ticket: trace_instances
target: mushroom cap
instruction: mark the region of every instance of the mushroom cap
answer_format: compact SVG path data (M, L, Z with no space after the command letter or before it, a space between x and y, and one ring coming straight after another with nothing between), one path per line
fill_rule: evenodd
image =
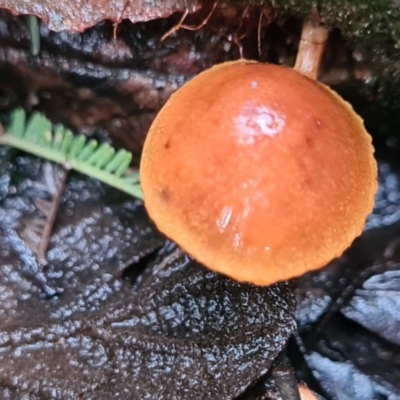
M140 169L140 177L146 209L159 230L208 268L240 281L264 285L290 279L320 268L342 253L362 231L367 215L372 211L377 185L377 168L370 137L364 127L363 122L348 103L327 87L289 68L245 60L241 60L217 65L201 73L174 93L161 110L151 126L144 146Z

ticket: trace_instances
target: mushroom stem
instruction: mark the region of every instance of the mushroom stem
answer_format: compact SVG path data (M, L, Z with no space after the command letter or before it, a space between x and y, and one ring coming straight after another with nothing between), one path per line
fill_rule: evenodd
M303 26L299 47L294 68L297 71L313 79L317 79L322 57L328 37L328 31L324 28L320 26L316 26L309 22L305 22Z

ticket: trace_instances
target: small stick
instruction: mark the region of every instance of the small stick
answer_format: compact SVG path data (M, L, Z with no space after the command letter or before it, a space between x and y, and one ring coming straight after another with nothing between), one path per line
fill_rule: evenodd
M200 29L207 24L218 4L218 0L216 0L214 3L212 8L207 16L203 20L199 25L193 27L193 26L182 24L181 27L187 30L192 30L192 31Z
M243 18L248 17L249 7L250 6L246 6L240 18L240 22L235 34L233 38L234 43L238 46L239 53L240 59L244 59L244 54L243 47L240 41L244 38L245 38L248 32L247 28L244 33L239 36L236 35L240 32L240 31L243 25Z
M37 56L39 54L40 50L40 31L39 22L38 18L34 15L27 15L26 19L30 36L30 47L31 53L33 56Z
M173 33L178 30L182 28L183 29L190 30L192 31L201 29L203 26L207 24L217 6L219 0L216 0L214 3L212 8L209 13L203 20L200 24L196 26L192 26L184 24L183 23L189 13L189 9L186 9L178 23L175 25L169 30L161 37L161 41L163 41Z
M301 38L294 68L297 71L313 79L317 80L319 70L326 43L328 38L328 31L324 28L313 23L305 22L303 26Z
M56 191L51 202L51 206L46 216L46 223L43 230L38 248L37 254L37 258L40 264L47 265L47 259L46 255L51 235L57 215L59 207L65 188L66 181L68 176L68 170L62 170L61 175L59 179L58 186Z
M116 40L117 38L117 33L120 22L117 22L113 24L113 39Z
M258 24L257 35L258 52L258 56L261 57L261 27L263 15L263 11L261 10L260 12Z
M122 11L118 21L114 23L113 24L113 39L116 40L117 38L117 34L118 28L122 20L127 8L129 4L129 0L127 0L125 3Z
M161 38L161 41L163 41L172 34L176 31L180 29L182 27L183 23L184 20L189 13L189 11L187 8L183 14L182 14L181 18L177 24L175 25L165 33L164 34Z

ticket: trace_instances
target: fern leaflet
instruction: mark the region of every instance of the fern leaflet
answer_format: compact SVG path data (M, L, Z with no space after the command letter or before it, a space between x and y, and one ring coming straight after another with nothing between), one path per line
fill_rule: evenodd
M11 114L9 123L4 132L0 132L0 145L7 145L60 164L65 168L74 170L97 179L115 188L125 192L139 199L143 199L139 181L138 173L129 173L129 166L132 159L132 153L122 149L117 151L107 143L99 144L95 139L88 139L83 135L75 135L68 129L61 125L53 126L47 118L38 112L33 113L27 121L25 110L17 109Z

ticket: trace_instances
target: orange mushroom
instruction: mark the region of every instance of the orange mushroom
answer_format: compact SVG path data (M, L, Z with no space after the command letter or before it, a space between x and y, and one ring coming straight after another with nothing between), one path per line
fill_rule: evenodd
M205 266L239 281L267 285L299 276L308 271L319 269L341 254L362 231L367 215L371 212L377 187L377 168L370 139L361 119L347 102L327 87L289 68L243 60L217 65L200 74L180 88L163 107L151 127L144 146L141 164L141 182L147 211L160 230Z

